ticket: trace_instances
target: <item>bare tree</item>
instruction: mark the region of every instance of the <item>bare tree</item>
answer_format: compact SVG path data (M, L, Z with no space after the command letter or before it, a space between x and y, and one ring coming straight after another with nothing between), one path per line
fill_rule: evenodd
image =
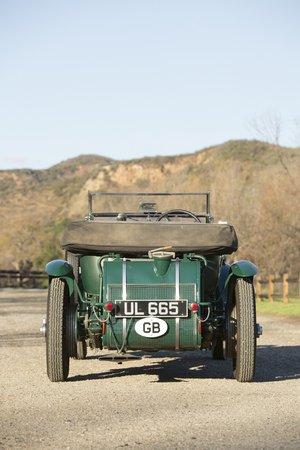
M282 120L280 115L276 111L272 110L259 117L259 118L255 117L249 120L248 119L247 128L250 132L254 138L258 138L261 141L279 146L279 142L280 136L282 129Z
M300 118L298 117L293 120L294 128L293 126L294 142L295 147L300 147Z
M284 160L283 154L279 142L280 136L282 129L282 120L280 114L273 110L266 113L258 118L253 118L249 120L247 124L247 128L250 132L254 138L257 138L262 141L273 145L277 157L281 165L287 174L295 192L297 201L300 205L299 193L294 178L291 173L288 166ZM295 119L294 123L298 128L298 133L300 138L300 120Z

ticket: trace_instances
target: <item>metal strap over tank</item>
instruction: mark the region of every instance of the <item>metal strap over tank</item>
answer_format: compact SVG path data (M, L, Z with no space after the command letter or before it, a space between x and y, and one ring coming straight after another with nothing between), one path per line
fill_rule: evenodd
M122 300L126 300L127 296L127 275L126 262L126 258L123 259L122 268ZM126 326L127 328L127 319L123 317L123 343L125 339L127 331ZM109 344L111 348L112 342L111 335L112 331L110 326L109 329ZM124 351L126 351L126 341L123 348Z
M175 263L175 299L178 300L180 299L180 293L179 288L180 290L180 284L179 282L180 276L179 259L177 259ZM179 341L180 323L180 319L178 316L175 320L175 350L179 350L179 345L180 347Z
M122 299L124 302L127 298L127 275L126 258L123 258L122 269ZM127 324L127 319L125 318L123 318L123 342L124 342L126 338L127 328L126 330ZM127 349L126 345L127 343L126 341L124 344L124 351L128 350Z
M126 300L127 298L127 280L126 263L126 258L123 258L122 271L122 300Z

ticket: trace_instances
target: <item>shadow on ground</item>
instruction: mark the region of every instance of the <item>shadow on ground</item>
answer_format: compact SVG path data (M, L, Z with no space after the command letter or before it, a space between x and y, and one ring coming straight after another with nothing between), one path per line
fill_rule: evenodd
M144 357L144 366L126 367L126 362L121 365L115 363L99 361L104 371L95 374L71 377L67 381L69 382L108 378L118 378L127 376L146 375L158 375L158 380L154 382L186 382L190 379L233 379L232 364L232 360L218 361L214 360L211 356L211 352L204 353L198 352L174 353L176 352L160 352L153 354L142 353ZM283 347L267 346L259 346L257 352L257 364L256 375L253 382L272 382L300 378L300 346ZM98 356L91 356L87 359L98 359ZM130 354L141 355L140 352ZM107 365L108 370L105 370L106 363Z

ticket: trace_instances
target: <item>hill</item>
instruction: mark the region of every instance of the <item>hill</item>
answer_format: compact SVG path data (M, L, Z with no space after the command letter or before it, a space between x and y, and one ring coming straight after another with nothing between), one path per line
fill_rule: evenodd
M225 220L235 226L239 239L239 251L233 256L237 259L249 259L257 264L261 273L298 273L300 269L298 258L300 187L298 179L300 164L299 149L284 148L256 141L231 141L190 154L170 157L150 157L126 161L117 161L95 155L83 155L65 161L46 170L13 170L0 172L0 187L1 195L0 218L1 225L0 240L1 250L0 269L18 267L20 261L31 260L36 268L42 268L50 259L63 257L59 247L59 240L64 227L69 221L82 219L87 214L87 191L148 191L157 192L196 191L211 190L211 209L216 221Z

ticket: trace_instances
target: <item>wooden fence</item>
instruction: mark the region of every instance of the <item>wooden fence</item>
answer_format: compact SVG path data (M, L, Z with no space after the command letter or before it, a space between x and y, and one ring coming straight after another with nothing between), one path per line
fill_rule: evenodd
M275 278L274 275L269 275L269 279L265 280L261 279L260 276L255 277L256 279L256 301L260 302L262 298L267 298L269 302L273 302L275 298L283 298L283 301L286 305L289 301L289 298L296 298L300 300L300 277L296 278L289 278L288 274L284 274L282 278ZM0 270L0 285L8 287L18 286L23 287L27 287L29 286L34 287L40 284L40 280L48 279L48 276L45 271L32 270L30 271L4 270ZM298 283L298 296L291 295L290 290L290 283ZM274 285L281 282L282 286L281 292L275 291ZM268 289L268 295L264 295L262 292L262 285L267 285ZM265 292L267 289L264 289Z
M286 304L289 302L289 298L296 298L300 300L300 277L296 278L289 278L288 274L284 274L282 278L275 278L274 275L269 275L269 280L262 280L258 275L256 278L256 301L260 302L262 298L268 298L269 302L273 302L275 298L283 298L283 303ZM291 295L290 290L290 283L298 283L298 296ZM274 287L276 283L282 283L282 288L281 293L275 293L275 289ZM268 285L268 295L262 295L262 285Z
M38 285L41 280L48 279L48 275L43 271L34 270L32 271L28 271L6 270L0 270L0 286L13 287L18 286L22 287L29 286L34 287Z

